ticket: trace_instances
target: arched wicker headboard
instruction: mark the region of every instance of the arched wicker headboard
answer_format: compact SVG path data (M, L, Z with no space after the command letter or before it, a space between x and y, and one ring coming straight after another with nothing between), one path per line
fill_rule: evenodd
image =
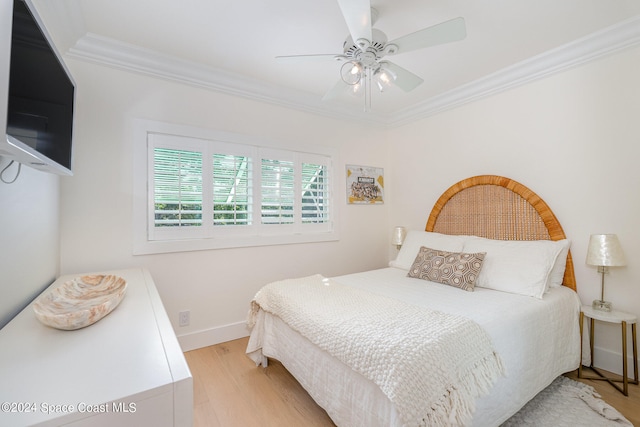
M562 227L549 207L538 195L523 185L508 178L492 175L484 175L468 178L453 185L437 200L429 216L425 230L446 234L461 235L474 235L493 239L508 240L561 240L566 238ZM576 291L576 283L571 253L568 253L563 285Z

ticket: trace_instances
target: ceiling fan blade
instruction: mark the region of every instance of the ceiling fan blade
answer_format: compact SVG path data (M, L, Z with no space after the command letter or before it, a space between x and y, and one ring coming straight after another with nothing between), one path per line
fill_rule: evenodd
M418 76L407 70L393 63L386 61L382 62L383 68L389 70L393 74L395 74L395 79L394 84L406 92L411 91L424 82L424 80Z
M391 54L398 54L414 50L451 42L462 40L466 37L466 28L464 18L459 17L415 32L391 41L387 45L392 44L397 46L397 50Z
M287 62L317 61L322 61L333 60L338 61L342 60L346 58L343 54L311 54L309 55L300 55L278 56L275 57L276 61L284 63Z
M347 84L341 79L339 79L333 88L328 91L322 98L323 101L331 100L337 98L343 94L347 93L351 86Z
M371 9L370 0L337 0L354 42L357 44L359 39L363 39L371 43L372 39L372 34Z

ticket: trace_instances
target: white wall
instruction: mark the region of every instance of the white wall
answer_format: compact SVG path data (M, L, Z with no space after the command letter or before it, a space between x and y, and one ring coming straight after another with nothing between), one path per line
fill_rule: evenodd
M0 329L57 277L59 264L59 176L41 172L23 165L17 180L12 184L0 184L0 262ZM11 180L18 169L15 162L5 173L5 178ZM0 171L10 162L0 157Z
M0 183L0 329L16 314L56 278L58 272L59 254L59 236L58 232L59 218L59 177L22 166L22 172L14 184ZM11 34L11 25L13 2L3 1L0 4L0 127L3 139L6 126L6 113L9 73L9 57ZM15 162L5 173L5 179L11 181L18 170ZM0 171L10 163L7 159L0 157Z
M386 167L386 144L381 131L238 98L184 85L71 60L69 65L78 86L73 179L62 179L61 274L71 274L135 266L146 266L153 276L170 318L185 349L234 338L247 333L244 324L251 299L260 286L277 279L314 274L335 275L386 266L388 239L388 206L347 206L345 202L344 163ZM176 253L142 256L132 256L132 224L133 158L132 121L137 117L252 136L302 147L331 146L339 154L335 165L337 201L340 212L341 239L335 242ZM191 310L191 326L178 328L178 311Z
M390 223L423 230L433 202L453 183L473 175L491 174L509 177L527 186L544 199L554 212L571 240L579 296L584 304L588 304L600 294L600 278L595 269L584 264L589 236L595 233L617 233L627 257L628 267L612 268L606 279L605 299L613 302L615 308L640 315L640 189L640 48L634 48L562 73L456 109L389 132L389 150L391 162L388 168ZM621 371L620 326L596 325L597 365L613 371Z

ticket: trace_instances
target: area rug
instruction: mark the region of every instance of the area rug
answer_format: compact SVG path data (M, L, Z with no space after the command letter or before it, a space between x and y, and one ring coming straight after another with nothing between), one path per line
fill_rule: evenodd
M602 400L593 387L560 375L554 382L541 392L516 414L504 423L500 427L519 427L523 426L554 427L566 426L571 427L581 426L596 427L616 427L620 426L633 427L631 423L614 408Z

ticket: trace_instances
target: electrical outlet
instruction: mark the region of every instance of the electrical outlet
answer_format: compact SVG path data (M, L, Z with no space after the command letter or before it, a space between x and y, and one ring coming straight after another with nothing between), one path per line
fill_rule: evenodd
M183 311L179 312L179 326L181 327L188 326L190 323L190 310L185 310L187 311Z

